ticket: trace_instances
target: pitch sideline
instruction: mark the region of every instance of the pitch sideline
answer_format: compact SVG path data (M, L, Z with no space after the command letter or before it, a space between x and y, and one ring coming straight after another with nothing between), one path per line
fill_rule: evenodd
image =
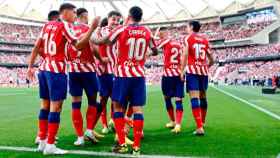
M192 158L190 157L179 156L163 155L145 155L135 156L127 154L119 154L107 152L97 152L93 151L77 150L68 150L69 152L68 154L78 155L91 156L108 157L114 157L131 158L136 158L134 157L141 158ZM0 151L10 151L27 152L37 152L35 148L25 147L6 146L0 146Z
M233 95L233 94L219 88L215 86L210 86L212 87L216 90L231 97L244 103L264 113L280 121L280 116L276 114L261 107L257 105L247 101L247 100L241 98L236 96L237 95Z

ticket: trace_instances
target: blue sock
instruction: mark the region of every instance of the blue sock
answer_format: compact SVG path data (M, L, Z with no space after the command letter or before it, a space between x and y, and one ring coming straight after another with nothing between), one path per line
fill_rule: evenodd
M198 98L193 98L192 97L191 102L192 109L195 109L200 107L199 100Z
M180 101L176 101L176 110L184 111L183 110L182 100L178 100Z
M72 102L72 109L81 109L81 102Z

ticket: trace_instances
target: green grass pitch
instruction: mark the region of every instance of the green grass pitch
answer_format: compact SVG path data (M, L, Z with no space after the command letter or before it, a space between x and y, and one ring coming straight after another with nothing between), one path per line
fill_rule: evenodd
M169 129L163 128L168 119L159 86L151 86L147 88L148 93L147 102L144 115L145 119L145 128L144 126L145 137L142 143L142 154L154 155L167 155L200 157L265 157L276 157L280 151L280 121L273 118L243 103L212 88L209 88L208 98L209 100L209 110L205 137L196 137L192 135L195 126L187 96L184 102L184 110L183 129L181 134L177 135L172 134ZM34 141L37 129L37 113L39 109L38 89L26 89L2 88L0 91L0 146L8 146L31 147L35 148ZM78 150L101 151L109 152L113 143L113 134L108 134L98 145L93 145L89 143L84 147L74 147L73 143L76 138L74 132L71 121L71 103L69 98L64 105L61 121L58 146L65 149ZM280 95L260 95L260 88L238 87L233 87L220 87L227 91L262 107L280 116ZM40 153L5 151L0 151L0 158L35 158L45 157ZM57 156L65 158L84 157L86 156L68 155L63 156ZM97 125L97 131L101 131L101 126ZM83 112L86 109L85 100L83 106ZM54 156L46 156L49 158Z

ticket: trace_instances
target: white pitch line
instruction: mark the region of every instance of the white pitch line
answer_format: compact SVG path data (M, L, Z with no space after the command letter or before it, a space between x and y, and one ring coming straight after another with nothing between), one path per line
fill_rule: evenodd
M163 155L145 155L135 156L127 154L119 154L107 152L96 152L92 151L78 150L68 150L69 152L69 154L80 155L94 156L111 157L115 157L132 158L136 158L134 157L141 158L192 158L190 157L179 156ZM7 151L12 151L29 152L39 152L34 148L27 147L23 147L5 146L0 146L0 150Z
M257 105L250 102L248 102L248 101L236 96L237 95L234 95L228 92L214 86L211 86L215 89L235 99L247 104L248 105L268 115L278 120L280 120L280 116L263 108Z

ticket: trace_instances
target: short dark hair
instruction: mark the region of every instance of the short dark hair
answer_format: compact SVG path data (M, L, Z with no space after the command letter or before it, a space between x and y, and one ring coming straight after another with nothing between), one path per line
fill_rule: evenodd
M108 18L112 17L113 16L122 16L120 12L116 11L112 11L108 13Z
M70 3L64 3L60 5L59 11L60 13L65 10L67 9L71 9L69 10L74 9L76 8L76 6Z
M100 24L100 27L104 27L108 25L108 19L107 18L103 18Z
M143 12L141 8L137 6L135 6L131 8L130 7L129 14L135 22L140 22L142 20Z
M166 27L160 27L159 31L164 31L169 29Z
M49 12L48 15L48 21L50 21L54 19L54 18L59 16L59 12L57 10L53 10Z
M84 13L88 13L87 9L83 8L78 8L76 12L77 12L77 16L79 17L80 16Z
M190 20L189 25L192 26L194 32L199 32L201 27L201 25L199 21L197 21L193 20L195 21L191 21Z

